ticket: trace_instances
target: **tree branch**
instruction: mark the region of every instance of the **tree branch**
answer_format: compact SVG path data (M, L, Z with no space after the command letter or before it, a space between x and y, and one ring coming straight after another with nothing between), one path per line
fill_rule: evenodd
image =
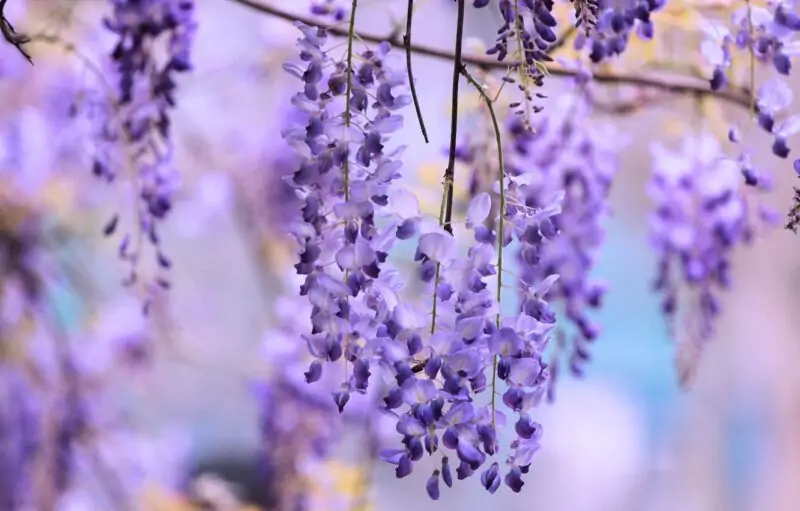
M7 19L4 12L7 0L0 0L0 31L6 42L16 47L19 52L29 63L34 64L31 57L22 46L30 41L30 38L23 34L16 32L12 24Z
M598 71L593 74L593 81L601 83L624 84L652 88L675 94L689 94L713 97L732 104L749 109L749 89L743 88L716 92L711 90L708 83L683 76L657 77L632 74ZM320 22L310 17L297 15L260 0L229 0L244 7L291 22L298 21L307 25L326 28L329 33L338 36L347 36L347 29ZM516 63L510 62L500 62L491 57L481 56L465 56L461 59L464 64L470 64L485 69L499 68L506 69ZM420 55L451 61L455 60L455 55L449 51L418 44L408 45L411 51ZM369 33L355 32L360 40L377 44L385 41L399 49L404 49L403 40ZM555 76L572 77L577 75L577 71L554 65L548 65L548 73Z

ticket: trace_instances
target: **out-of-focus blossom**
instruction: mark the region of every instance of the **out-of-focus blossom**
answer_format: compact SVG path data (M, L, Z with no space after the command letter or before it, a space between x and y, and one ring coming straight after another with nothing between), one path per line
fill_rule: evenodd
M684 138L680 151L672 151L657 143L653 148L653 177L648 189L656 208L650 222L651 238L659 258L658 275L654 287L662 296L661 308L671 323L678 319L682 334L686 336L691 349L699 351L712 336L721 310L719 293L731 286L731 259L734 249L751 242L754 227L761 219L752 217L752 210L745 199L738 163L722 155L720 143L708 132Z

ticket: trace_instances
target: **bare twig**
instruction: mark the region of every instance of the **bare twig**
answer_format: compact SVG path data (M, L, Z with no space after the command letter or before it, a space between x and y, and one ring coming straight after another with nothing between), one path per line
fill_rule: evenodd
M16 47L19 52L29 63L33 64L31 56L27 53L23 47L26 43L30 42L30 38L24 34L16 32L13 26L6 17L4 11L6 6L7 0L0 0L0 31L7 42Z
M414 0L408 0L408 4L406 22L406 31L403 37L403 42L406 54L406 65L411 94L415 110L423 137L427 144L429 140L417 94L415 83L412 70L412 57L411 34L413 20Z

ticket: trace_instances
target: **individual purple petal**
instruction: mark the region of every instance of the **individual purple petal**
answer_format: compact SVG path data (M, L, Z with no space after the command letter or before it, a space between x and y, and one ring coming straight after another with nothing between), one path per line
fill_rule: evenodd
M340 268L344 270L358 270L376 261L377 257L376 253L361 237L352 245L347 245L338 251L336 255L336 261Z
M452 488L453 483L451 469L449 462L449 460L446 456L442 458L442 467L441 471L442 479L447 486Z
M474 197L470 202L468 209L467 218L468 226L481 224L485 221L489 214L491 209L491 198L488 193L483 192Z
M505 327L493 333L489 340L489 348L491 353L505 357L508 356L514 356L520 353L524 346L523 340L514 329Z
M400 457L395 473L397 478L403 478L411 474L413 469L413 465L411 459L408 454L405 454Z
M425 434L426 430L423 424L416 419L405 414L398 422L396 428L398 433L408 436L420 436Z
M453 236L446 232L434 232L423 234L419 240L419 248L420 252L431 260L438 263L446 263L451 259L454 246L454 241Z
M501 480L499 474L499 465L495 462L486 470L481 474L481 482L484 487L492 494L496 492L500 485Z
M515 493L520 493L524 485L524 481L522 479L522 472L520 468L514 465L504 479L505 484Z
M482 465L485 459L485 456L478 448L467 441L460 440L456 449L459 459L468 464L472 470L475 470Z
M379 452L379 457L384 461L391 464L398 465L402 456L406 454L406 449L384 449Z
M761 113L773 114L781 111L787 108L791 103L793 99L793 92L783 79L772 78L768 80L759 88L757 96L757 105Z
M538 433L541 427L538 423L534 421L526 414L521 414L519 419L515 424L515 431L521 438L530 439Z
M425 379L425 380L413 378L406 381L403 386L403 397L406 404L411 405L426 403L436 397L437 393L436 387L433 381Z
M467 378L471 378L475 376L482 367L480 357L477 351L472 349L463 349L446 357L448 366L454 371Z
M320 361L316 360L310 364L308 371L304 375L307 383L312 383L317 381L321 378L322 374L322 365Z
M429 496L433 500L438 500L440 496L439 482L439 478L440 474L439 470L434 470L432 474L428 480L426 484L426 490Z
M333 395L333 399L340 413L343 412L344 408L349 400L350 398L349 392L345 391L336 391L332 393Z
M418 218L420 216L419 203L415 195L404 189L396 189L390 194L389 201L388 210L403 220Z

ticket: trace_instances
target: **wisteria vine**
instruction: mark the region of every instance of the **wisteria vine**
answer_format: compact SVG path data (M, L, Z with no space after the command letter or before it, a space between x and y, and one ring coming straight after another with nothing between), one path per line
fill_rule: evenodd
M800 18L794 1L742 2L728 20L705 20L691 74L629 74L614 68L635 40L653 40L666 0L570 0L571 19L564 19L555 0L455 0L453 50L428 47L412 41L415 2L409 0L400 31L384 36L358 30L363 8L358 1L314 0L302 16L260 0L230 0L252 11L291 21L297 30L296 57L282 66L294 81L291 122L282 132L285 147L294 153L291 167L277 166L297 208L282 216L294 256L293 296L285 298L282 322L267 333L266 359L282 369L259 382L263 441L271 477L293 487L281 506L306 508L307 464L326 458L342 420L375 425L374 415L391 420L394 431L370 439L369 455L394 465L397 478L407 477L426 454L437 462L425 486L430 498L439 500L442 487L475 475L491 494L502 486L519 493L542 440L543 428L536 420L536 407L554 392L564 364L573 376L583 376L602 327L593 315L609 291L595 276L596 259L604 244L610 193L627 137L596 119L607 84L661 97L687 95L695 99L702 117L677 150L667 143L652 144L653 168L647 191L655 206L649 219L650 240L658 261L652 285L681 351L695 359L715 333L723 291L732 286L732 254L781 217L759 201L773 186L771 173L755 155L757 135L768 134L770 153L786 168L800 117L790 113L794 94L786 80L800 51ZM92 174L110 183L122 177L133 185L133 231L123 235L118 254L131 265L124 282L130 286L141 281L139 263L148 242L159 268L145 300L145 312L151 307L153 289L171 287L165 273L173 264L163 248L158 227L172 209L180 183L171 128L182 74L192 71L191 52L198 27L194 0L110 0L104 27L116 39L103 64L94 70L104 84L87 115L94 123ZM430 214L403 182L410 175L394 136L404 127L404 113L412 104L424 143L433 129L425 120L411 63L418 54L452 63L448 142L438 215ZM463 40L470 4L473 9L497 8L502 22L483 55L469 54ZM68 474L71 448L85 421L78 394L65 397L58 468ZM21 407L12 414L1 408L0 417L17 444L0 466L28 467L27 408ZM715 100L744 109L747 121L729 127L723 145L702 118L703 105ZM21 35L7 20L0 0L0 27L7 42L27 57L29 44L49 43L76 50L54 34ZM12 509L21 502L30 482L0 481L0 504ZM27 389L11 371L0 401L11 402ZM800 188L796 188L785 227L800 230ZM115 235L125 216L119 211L101 229L106 236ZM479 107L471 115L464 102L476 93ZM455 193L462 181L470 184L465 201ZM514 435L503 439L502 429L513 424ZM542 92L559 79L559 93ZM55 489L63 492L68 482L58 480ZM800 177L800 157L791 166ZM292 468L281 474L277 462Z

